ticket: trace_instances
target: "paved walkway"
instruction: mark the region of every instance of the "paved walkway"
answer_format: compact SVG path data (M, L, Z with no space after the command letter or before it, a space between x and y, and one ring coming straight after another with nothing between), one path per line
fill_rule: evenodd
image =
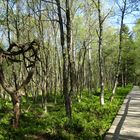
M105 138L105 140L140 140L140 90L138 86L134 86L132 91L129 93L124 101L124 102L115 119L112 125Z

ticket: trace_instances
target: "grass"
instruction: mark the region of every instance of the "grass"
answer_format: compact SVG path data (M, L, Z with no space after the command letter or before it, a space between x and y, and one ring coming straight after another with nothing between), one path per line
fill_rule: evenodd
M11 102L0 99L0 139L3 140L27 140L43 139L52 140L74 140L72 139L79 140L102 140L107 130L110 128L111 124L115 117L125 97L130 90L131 86L124 88L118 88L114 99L111 104L109 100L110 94L111 93L105 92L105 106L100 106L98 93L93 93L89 98L89 94L86 92L84 92L82 97L81 102L73 101L72 108L72 112L73 116L70 124L66 123L69 122L65 116L65 109L63 103L63 98L59 96L58 99L57 104L53 104L53 97L49 98L48 109L48 113L44 113L44 111L41 107L39 99L35 104L30 97L28 105L23 97L21 108L22 108L21 112L22 112L20 120L20 129L15 129L11 128L9 124L12 114L11 109L12 111L12 107Z

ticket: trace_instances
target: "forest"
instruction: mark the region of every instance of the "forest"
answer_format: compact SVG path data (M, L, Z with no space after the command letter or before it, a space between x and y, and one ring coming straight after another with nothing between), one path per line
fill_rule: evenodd
M139 0L0 0L0 140L103 140L127 94L131 91L133 85L140 85L140 27Z

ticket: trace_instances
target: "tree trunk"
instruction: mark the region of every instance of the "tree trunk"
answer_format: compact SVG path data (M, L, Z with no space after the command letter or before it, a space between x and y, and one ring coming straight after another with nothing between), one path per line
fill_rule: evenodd
M102 53L103 49L102 43L103 29L103 23L101 15L101 11L100 7L101 9L101 4L100 0L98 0L98 11L99 25L99 33L98 38L99 36L99 42L98 46L99 46L98 50L99 58L99 69L100 83L100 104L103 105L104 105L104 78L103 63L103 51Z
M65 98L65 103L66 115L70 120L71 118L71 103L70 96L68 88L69 75L67 74L69 74L68 71L67 58L66 54L67 50L64 46L65 42L65 34L64 32L63 21L61 13L60 0L56 0L58 13L59 20L60 30L61 46L62 47L63 63L63 94Z
M71 104L71 96L73 92L74 83L73 72L73 66L72 61L73 63L72 56L72 24L71 20L70 5L70 1L68 0L66 0L66 15L67 23L66 21L67 27L66 25L67 29L67 42L68 58L68 74L69 78L68 76L68 82L70 79L70 91L68 91L68 93L66 97L67 99L66 98L67 102L67 107L68 111L67 109L67 114L71 120L72 109Z
M116 90L118 83L118 79L120 70L121 62L122 49L122 45L123 37L122 39L123 31L123 27L124 19L126 8L126 1L128 0L124 0L124 4L122 10L121 8L122 13L121 18L121 24L119 36L119 50L118 59L116 72L115 77L113 88L111 98L111 102L113 100Z
M92 47L88 46L88 75L87 73L88 79L88 93L90 97L92 90L92 79L93 75L92 74L91 61L91 48Z
M16 94L18 93L13 93L15 94L11 95L13 106L13 114L12 125L14 128L18 128L19 126L20 110L20 99L21 97Z

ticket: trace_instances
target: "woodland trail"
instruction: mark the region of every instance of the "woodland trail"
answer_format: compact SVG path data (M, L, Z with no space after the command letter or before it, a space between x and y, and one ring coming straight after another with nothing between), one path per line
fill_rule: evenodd
M107 133L104 140L140 140L140 88L138 86L134 86L132 90L127 96L124 101L124 102L119 111L111 127Z

